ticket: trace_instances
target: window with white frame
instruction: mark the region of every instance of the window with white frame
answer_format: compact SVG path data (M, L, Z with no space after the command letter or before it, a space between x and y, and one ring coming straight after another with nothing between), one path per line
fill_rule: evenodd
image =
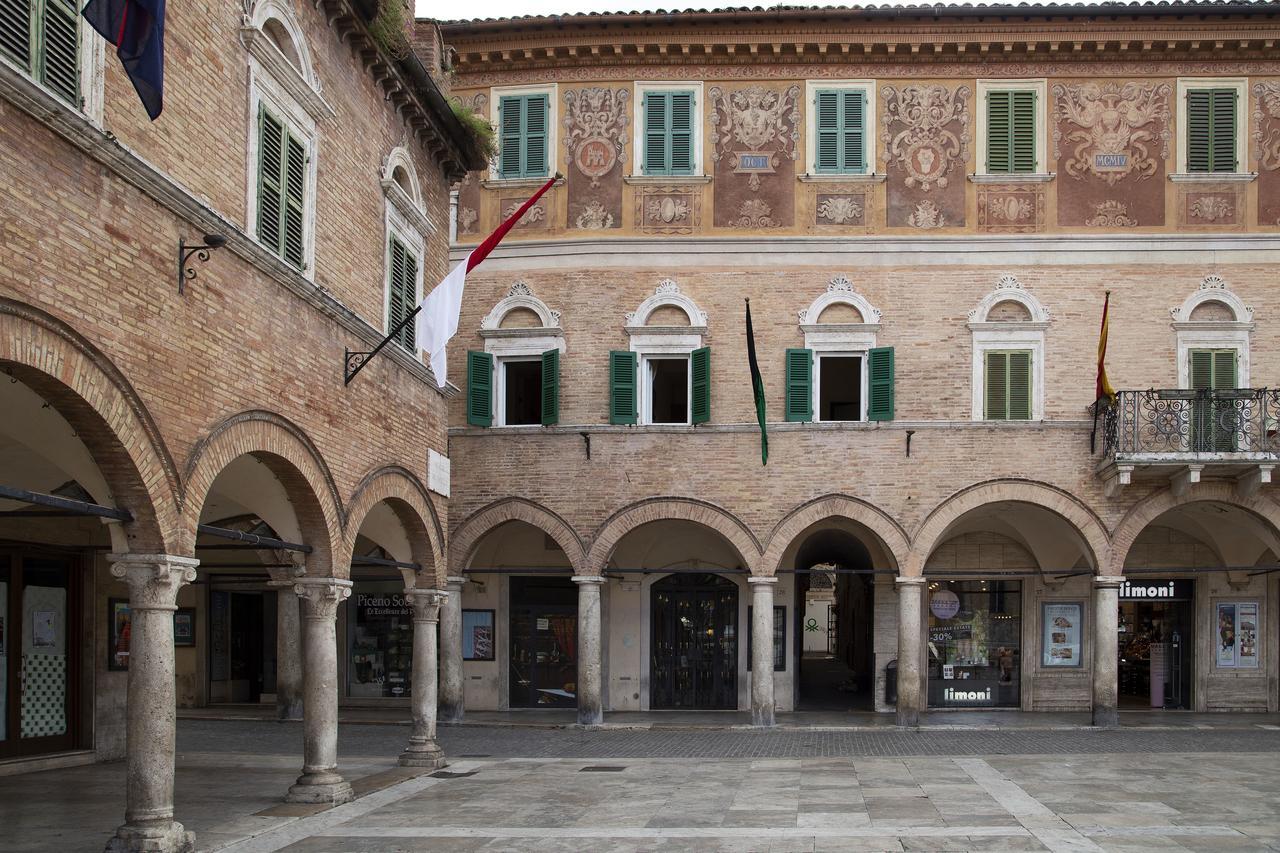
M467 418L470 425L507 427L557 424L559 420L560 376L560 357L566 350L559 312L551 309L523 282L516 282L482 321L480 333L485 342L485 350L468 352Z
M875 175L875 157L876 109L874 80L847 80L815 81L806 81L806 167L809 175Z
M876 346L881 312L856 291L847 277L837 276L830 281L826 290L798 315L805 342L804 348L788 349L786 353L786 419L790 421L847 422L892 420L894 416L894 348Z
M491 120L498 131L498 153L492 173L493 178L508 180L546 178L552 173L556 149L556 124L554 114L557 86L552 85L535 87L499 87L493 89L490 102Z
M1005 275L969 314L969 328L972 334L972 420L1042 420L1044 416L1044 376L1045 336L1050 320L1049 310L1012 275Z
M422 262L426 252L426 241L434 227L426 212L415 167L406 148L398 147L390 152L384 163L380 182L384 197L385 230L387 243L384 330L389 333L399 327L394 340L404 349L412 353L417 353L413 323L406 321L423 297Z
M1170 309L1176 340L1176 366L1179 388L1250 388L1250 347L1251 333L1254 328L1253 309L1228 288L1226 281L1218 275L1207 275L1181 305Z
M1243 172L1247 154L1247 80L1243 78L1179 78L1177 82L1177 172L1178 176L1213 175L1219 180L1224 175L1237 175Z
M977 87L980 116L977 130L978 176L998 176L1002 180L1018 179L1020 175L1027 179L1044 179L1048 177L1047 156L1047 81L1043 79L1019 80L978 80Z
M251 234L265 247L310 278L314 271L315 189L318 121L335 114L323 97L313 68L307 43L289 5L281 0L255 0L239 33L248 55L251 127L248 150L247 222Z
M654 294L643 301L636 311L627 314L625 328L630 338L630 350L611 352L609 372L609 419L614 424L696 424L710 421L711 396L710 348L704 345L706 330L706 314L669 278L658 285Z
M103 79L102 64L104 40L82 19L79 5L73 0L0 0L0 58L14 66L68 106L83 112L96 122L101 121Z
M635 85L634 112L634 125L639 131L634 149L633 176L689 177L702 175L702 138L699 116L702 100L702 84L694 82L667 83L638 81Z

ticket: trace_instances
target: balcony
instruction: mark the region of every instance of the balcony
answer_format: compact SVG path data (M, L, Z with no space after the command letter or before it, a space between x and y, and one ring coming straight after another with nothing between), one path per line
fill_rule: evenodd
M1271 480L1271 472L1280 460L1280 390L1264 389L1208 390L1175 389L1118 391L1114 405L1102 407L1099 415L1103 429L1103 458L1097 469L1109 497L1136 479L1168 479L1175 494L1183 494L1204 476L1234 479L1241 495L1247 497Z

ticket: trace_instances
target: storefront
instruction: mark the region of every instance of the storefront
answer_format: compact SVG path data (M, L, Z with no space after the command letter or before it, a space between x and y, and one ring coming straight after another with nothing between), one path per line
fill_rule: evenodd
M1119 592L1120 604L1118 621L1119 699L1121 708L1192 709L1192 688L1195 670L1194 637L1195 581L1136 577L1123 582ZM1237 607L1231 606L1229 617L1233 639L1238 618ZM1254 605L1252 624L1256 628L1257 604ZM1256 644L1251 647L1256 667Z
M403 583L395 580L356 582L352 595L347 602L346 624L347 652L346 679L346 696L351 699L408 699L411 689L413 607L405 597Z
M928 704L935 708L1019 708L1021 703L1022 582L1005 580L931 580L926 591L928 614L927 644L928 654Z
M511 577L510 584L509 706L513 708L530 707L534 708L577 707L577 586L567 577Z

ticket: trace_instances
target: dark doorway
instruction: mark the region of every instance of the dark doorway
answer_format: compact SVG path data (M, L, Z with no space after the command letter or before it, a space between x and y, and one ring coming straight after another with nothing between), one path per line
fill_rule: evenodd
M862 421L862 358L855 356L819 356L819 421Z
M1192 678L1194 669L1193 614L1193 582L1140 581L1125 585L1125 589L1148 589L1162 593L1167 589L1176 589L1181 600L1124 600L1120 601L1118 650L1119 658L1119 707L1131 710L1192 709Z
M273 691L276 666L275 592L212 590L210 594L209 645L210 702L259 703L263 693Z
M77 691L80 659L79 561L74 557L24 551L0 553L0 689L0 757L27 756L70 749L75 746Z
M874 709L875 662L874 649L874 587L870 554L859 539L844 530L822 530L808 537L797 552L795 653L797 662L796 703L797 710L849 711Z
M577 587L570 579L561 577L511 577L510 582L510 611L509 706L515 708L576 707L577 651Z
M650 708L657 709L733 710L738 704L736 677L738 666L737 624L738 620L738 586L731 581L715 574L684 573L671 575L654 584L651 591L651 625Z

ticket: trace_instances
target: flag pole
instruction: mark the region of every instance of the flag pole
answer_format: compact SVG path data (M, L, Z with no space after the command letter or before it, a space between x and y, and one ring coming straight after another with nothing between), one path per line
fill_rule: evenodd
M525 213L557 181L562 179L562 175L558 171L516 211L499 225L500 226L474 249L462 263L466 263L468 272L480 263L506 235ZM419 302L371 351L354 351L344 348L344 386L349 385L356 375L406 327L422 310L423 302ZM443 388L445 377L436 377L437 381Z

